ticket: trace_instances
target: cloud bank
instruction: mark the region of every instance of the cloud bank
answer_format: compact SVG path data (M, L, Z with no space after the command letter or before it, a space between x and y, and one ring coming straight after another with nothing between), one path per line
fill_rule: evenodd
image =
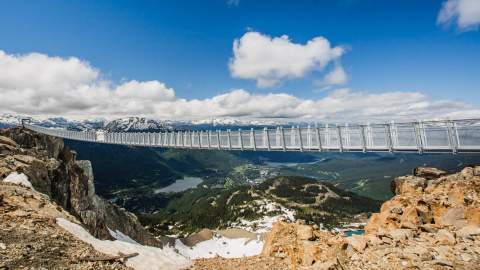
M116 84L102 78L101 72L87 62L74 57L67 58L53 57L44 54L34 53L22 55L13 55L0 51L0 107L2 113L15 113L33 115L70 116L89 118L96 117L114 118L128 116L143 116L162 119L204 119L212 117L279 118L333 121L357 121L364 120L438 118L450 117L455 118L480 116L480 110L467 103L444 100L433 100L420 92L403 92L395 91L380 93L372 93L365 91L354 91L350 89L341 89L327 93L324 97L316 99L303 99L287 93L277 93L255 94L242 89L236 89L205 99L189 99L177 97L173 89L158 81L139 81L133 80Z
M241 38L234 41L233 48L233 56L229 64L231 75L236 78L249 79L256 80L257 86L262 88L275 86L287 79L300 78L305 76L314 70L322 70L330 63L334 61L338 61L345 51L343 47L332 47L327 39L323 37L316 37L310 40L305 44L293 43L288 36L274 37L273 38L258 32L247 32ZM346 80L346 73L342 80L343 84Z
M444 25L449 25L455 23L460 31L466 31L478 29L478 27L480 24L480 0L448 0L443 3L441 11L440 11L437 19L437 23Z

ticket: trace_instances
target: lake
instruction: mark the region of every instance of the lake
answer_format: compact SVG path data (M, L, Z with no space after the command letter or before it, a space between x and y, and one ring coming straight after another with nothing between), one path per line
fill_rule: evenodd
M295 167L299 165L311 165L323 161L321 160L314 160L316 161L308 162L278 162L266 161L263 163L267 166L272 167Z
M197 187L199 184L203 182L203 179L198 177L192 177L186 176L182 179L178 179L172 184L168 186L158 189L157 188L154 192L155 194L162 193L172 193L185 191L185 190Z

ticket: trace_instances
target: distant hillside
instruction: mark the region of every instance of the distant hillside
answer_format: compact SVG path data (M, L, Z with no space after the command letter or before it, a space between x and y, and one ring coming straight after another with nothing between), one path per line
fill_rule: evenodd
M270 179L257 186L236 186L228 189L201 187L187 191L180 195L174 196L167 206L152 214L141 215L142 223L149 225L155 234L160 235L167 233L189 233L204 228L223 228L242 223L242 220L250 221L260 219L265 216L271 216L281 214L286 210L281 208L292 209L295 213L295 219L302 219L331 228L339 225L343 222L349 222L358 221L356 215L379 210L380 202L339 189L328 183L320 182L311 178L291 176L283 176Z
M327 154L317 154L321 159L320 161L312 164L301 164L297 166L282 167L280 173L286 175L302 175L316 178L333 184L343 189L351 191L361 195L381 200L387 200L393 196L390 189L390 184L395 177L412 173L413 169L420 166L436 167L451 172L457 171L467 165L480 163L480 155L476 154L425 154L421 155L414 153L407 153L403 154L399 153L331 153Z
M339 222L356 220L353 216L362 213L366 213L378 210L381 202L365 197L359 195L355 193L346 191L334 186L333 184L306 177L296 176L281 176L264 181L256 189L266 197L272 200L280 203L287 207L297 211L296 218L311 221L317 224L322 223L328 227L338 226Z

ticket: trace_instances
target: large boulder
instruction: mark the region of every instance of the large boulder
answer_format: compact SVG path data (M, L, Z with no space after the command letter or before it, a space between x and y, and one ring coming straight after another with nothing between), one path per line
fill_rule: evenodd
M414 169L413 175L427 179L427 180L439 178L440 177L446 175L446 172L442 170L436 168L430 167L418 167Z
M401 177L398 177L392 181L392 192L397 195L409 193L418 193L416 194L423 192L423 190L427 185L427 180L424 178L416 176L405 176Z

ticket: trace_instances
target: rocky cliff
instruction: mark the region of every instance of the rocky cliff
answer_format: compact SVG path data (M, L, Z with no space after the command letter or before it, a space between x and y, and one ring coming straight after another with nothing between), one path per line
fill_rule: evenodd
M0 181L12 172L22 172L27 176L35 189L47 195L59 205L81 221L93 236L103 239L111 239L112 237L108 230L120 231L140 243L159 247L160 243L149 233L145 230L134 215L112 204L96 195L94 189L92 168L89 161L77 161L75 152L64 145L63 140L29 131L21 128L0 130Z
M43 194L21 186L0 181L0 270L17 269L100 269L109 270L132 269L116 261L97 261L88 258L105 258L109 255L98 252L90 245L80 240L57 225L56 218L62 218L77 223L77 219L53 202Z
M480 261L480 166L464 168L461 172L448 175L443 171L432 168L417 168L412 175L396 178L392 184L396 196L382 205L380 212L372 215L365 228L365 234L348 237L327 231L321 231L314 227L300 223L276 223L266 238L264 249L261 256L231 260L218 258L198 260L192 269L210 269L216 265L216 269L306 269L330 270L336 269L479 269Z

